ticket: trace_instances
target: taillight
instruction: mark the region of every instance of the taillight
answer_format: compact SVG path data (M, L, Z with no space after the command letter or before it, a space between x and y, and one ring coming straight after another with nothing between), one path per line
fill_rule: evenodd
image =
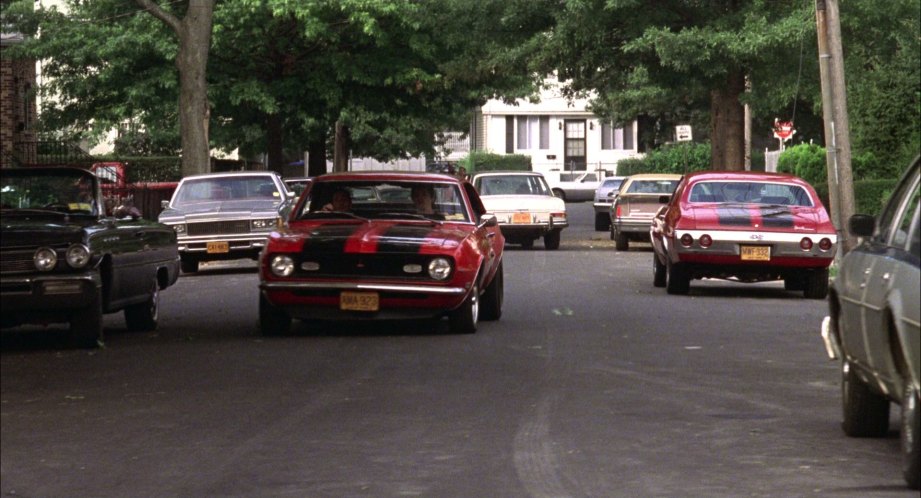
M686 247L690 247L692 245L693 241L693 237L689 234L685 233L687 234L682 235L680 239L681 244Z
M705 234L700 237L699 242L700 246L704 248L707 248L711 246L713 241L712 240L711 236Z
M804 237L800 242L800 246L802 250L807 251L811 250L813 246L813 244L812 240L808 237Z
M830 239L826 238L824 238L820 240L819 245L819 249L823 251L829 251L833 245Z
M622 215L622 209L620 205L617 205L615 211L615 217L621 217Z

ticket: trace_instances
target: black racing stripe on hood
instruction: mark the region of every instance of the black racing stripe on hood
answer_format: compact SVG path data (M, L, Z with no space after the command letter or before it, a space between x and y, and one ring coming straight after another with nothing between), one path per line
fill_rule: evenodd
M766 206L760 208L763 226L765 227L780 228L792 228L794 225L794 218L789 208L768 207Z
M733 226L745 226L750 227L752 224L751 216L748 210L749 209L736 207L720 207L716 208L718 219L720 225Z
M428 225L395 225L382 233L377 245L378 252L383 253L418 253L422 246L426 238L432 231L433 227Z
M337 224L333 225L325 225L312 228L302 247L304 252L327 253L342 253L347 242L361 226L357 224Z

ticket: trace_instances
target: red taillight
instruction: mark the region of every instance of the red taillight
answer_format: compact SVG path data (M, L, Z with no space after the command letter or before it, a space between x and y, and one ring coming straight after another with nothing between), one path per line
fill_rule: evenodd
M700 237L699 242L700 246L704 248L707 248L711 246L713 241L712 240L711 236L705 234Z
M826 238L824 238L820 240L819 245L820 250L825 251L829 251L833 245L830 239Z
M807 237L804 237L800 242L800 246L802 250L807 251L811 250L813 246L813 243L811 239Z
M681 244L686 247L690 247L692 245L693 241L693 237L689 234L685 233L687 234L682 235L680 239Z
M615 211L615 217L621 217L622 213L622 210L620 205L617 205Z

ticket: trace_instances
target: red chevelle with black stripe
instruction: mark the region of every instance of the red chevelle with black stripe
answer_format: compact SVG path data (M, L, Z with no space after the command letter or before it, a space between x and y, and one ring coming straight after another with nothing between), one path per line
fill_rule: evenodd
M450 175L400 172L353 172L329 174L316 178L299 199L284 228L271 233L260 257L260 324L263 335L285 334L292 319L369 319L447 317L452 333L474 333L479 319L496 321L502 315L503 279L502 260L504 241L495 216L487 214L473 186Z
M655 287L666 287L669 294L688 294L692 279L717 278L746 282L783 280L787 290L802 291L807 298L823 299L828 293L828 267L832 263L837 246L836 232L823 205L812 186L798 177L782 174L749 172L711 171L692 173L684 176L671 197L664 197L661 202L668 202L657 213L650 228L654 252L653 261L654 283Z

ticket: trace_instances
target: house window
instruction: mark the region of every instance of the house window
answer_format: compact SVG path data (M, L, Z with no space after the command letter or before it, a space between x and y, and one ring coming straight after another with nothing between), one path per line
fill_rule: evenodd
M505 121L505 151L508 155L514 153L514 116L506 116Z
M603 150L631 150L634 148L633 133L634 126L632 122L624 128L613 128L610 124L602 123L601 128L601 141Z
M517 116L517 149L521 150L538 149L549 149L549 116Z

